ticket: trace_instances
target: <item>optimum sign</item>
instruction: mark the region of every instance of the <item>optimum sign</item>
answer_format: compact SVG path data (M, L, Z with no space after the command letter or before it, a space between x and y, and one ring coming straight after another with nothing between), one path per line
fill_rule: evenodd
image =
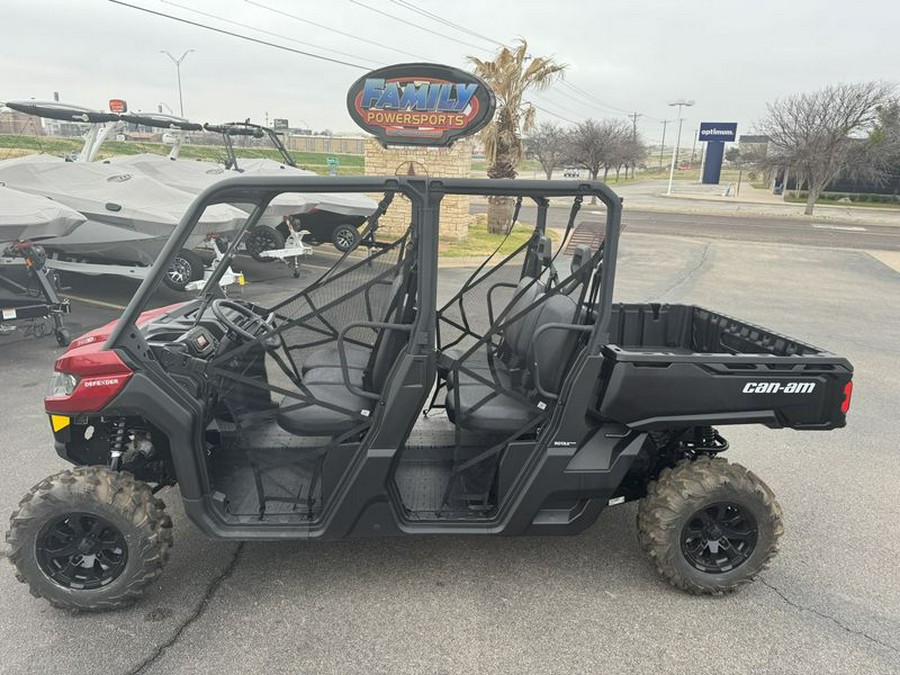
M706 142L713 142L717 141L724 142L732 142L736 141L736 137L737 123L724 123L702 122L700 125L698 140Z
M382 144L432 146L449 146L457 139L474 134L490 121L496 108L494 94L481 79L461 70L442 65L421 63L395 65L376 70L362 77L353 84L348 92L347 103L350 115L361 128L377 137Z

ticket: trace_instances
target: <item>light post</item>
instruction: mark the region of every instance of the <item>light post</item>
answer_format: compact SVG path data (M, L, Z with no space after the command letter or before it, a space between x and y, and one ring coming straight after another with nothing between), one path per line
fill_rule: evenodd
M663 125L662 138L660 150L659 163L659 172L661 173L663 169L663 160L665 144L666 131L667 125L670 120L662 120L661 123Z
M181 64L188 54L195 51L194 49L188 49L183 53L181 57L176 59L171 53L165 50L160 50L160 52L168 56L175 65L176 69L178 89L180 110L180 116L184 117L182 89L180 70Z
M689 107L695 104L694 100L678 99L669 103L669 106L678 106L678 124L677 141L673 148L667 192L666 195L671 195L674 177L674 174L683 123L682 112L683 107Z

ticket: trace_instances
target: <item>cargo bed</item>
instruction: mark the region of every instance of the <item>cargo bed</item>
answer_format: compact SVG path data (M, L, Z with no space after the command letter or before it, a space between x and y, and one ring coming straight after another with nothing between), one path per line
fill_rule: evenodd
M600 415L638 429L667 429L686 426L760 423L773 428L830 429L844 426L851 389L852 367L846 359L772 331L698 306L655 304L614 304L610 324L611 340L603 352L606 363L597 409Z

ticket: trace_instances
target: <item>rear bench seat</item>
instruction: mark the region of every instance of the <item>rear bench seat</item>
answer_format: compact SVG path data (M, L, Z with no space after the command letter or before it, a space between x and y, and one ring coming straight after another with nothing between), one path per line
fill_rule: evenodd
M551 323L573 324L578 310L576 302L564 294L555 294L545 298L542 289L530 304L537 302L522 319L513 323L519 325L521 334L516 334L512 343L506 340L523 366L521 373L510 371L507 360L495 359L490 366L482 359L469 359L462 361L448 377L448 389L445 400L448 418L462 428L478 432L511 434L525 427L540 411L540 396L534 387L537 381L545 391L557 394L577 348L578 336L574 331L560 330L546 330L540 335L538 344L534 343L534 335L544 326ZM578 271L591 272L584 262L590 261L590 248L584 247L573 259L573 274Z
M480 344L474 352L463 358L469 348L450 348L439 353L437 360L438 374L447 381L448 386L453 387L454 370L457 363L464 363L465 369L489 371L496 383L508 385L521 375L526 365L539 312L529 312L523 315L524 311L543 295L546 289L543 282L527 275L518 282L512 297L512 304L500 315L506 318L498 331L502 342L496 347L489 343ZM586 245L577 245L573 254L570 267L573 276L580 270L584 272L591 268L582 268L591 259L591 248ZM543 256L543 267L551 266L551 251L549 239L544 238L538 248Z
M536 257L535 268L530 274L526 272L515 287L511 300L512 304L499 315L507 318L499 332L501 340L499 345L488 343L479 345L476 351L465 357L467 368L489 369L493 365L505 373L514 368L520 367L519 358L525 354L527 343L521 344L522 336L529 335L525 316L510 322L509 318L515 317L532 304L545 290L544 284L536 278L544 269L552 266L552 243L549 237L542 236L538 240L534 253ZM437 354L437 367L438 375L445 380L452 379L452 372L456 363L460 362L473 345L447 348ZM491 293L489 289L486 300L489 307ZM501 283L491 287L509 286Z
M543 333L536 348L532 345L529 362L521 385L510 384L505 387L485 384L482 380L492 380L490 373L483 371L485 378L461 370L456 372L456 382L448 390L445 403L449 420L465 429L490 433L512 433L526 426L540 410L538 406L540 398L534 390L535 376L539 377L542 388L555 394L559 392L559 388L577 344L577 335L569 331L551 330ZM576 303L566 295L554 295L533 309L538 316L534 324L534 332L548 323L572 323L576 313Z

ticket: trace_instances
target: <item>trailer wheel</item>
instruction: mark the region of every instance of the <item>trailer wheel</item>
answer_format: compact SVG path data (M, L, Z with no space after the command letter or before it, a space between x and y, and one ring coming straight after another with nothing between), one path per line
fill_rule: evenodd
M731 464L725 458L704 457L693 460L683 460L673 468L664 469L657 480L649 484L646 496L640 501L637 518L640 541L662 575L674 586L694 594L722 594L732 592L755 579L762 570L766 569L779 549L779 540L783 533L782 512L771 490L753 473L739 464Z
M284 249L285 239L283 234L277 229L267 225L258 225L249 234L245 242L245 248L254 260L265 263L273 262L276 258L264 257L260 254L264 251Z
M116 609L131 604L141 596L147 586L162 573L172 542L172 520L164 513L165 504L153 495L148 485L133 478L130 474L110 471L104 467L78 467L54 475L40 482L27 493L11 517L7 540L11 548L8 559L16 566L19 581L28 584L32 595L44 598L57 608L88 611Z
M349 251L357 245L360 239L360 235L357 228L347 224L343 224L336 227L332 234L332 241L336 249L342 253Z
M60 347L66 347L70 344L71 340L70 333L67 328L62 328L55 331L55 335L57 342Z
M181 249L176 255L172 262L163 279L165 284L173 290L181 292L185 290L188 284L192 281L203 279L204 273L204 265L203 261L197 253L188 249Z

